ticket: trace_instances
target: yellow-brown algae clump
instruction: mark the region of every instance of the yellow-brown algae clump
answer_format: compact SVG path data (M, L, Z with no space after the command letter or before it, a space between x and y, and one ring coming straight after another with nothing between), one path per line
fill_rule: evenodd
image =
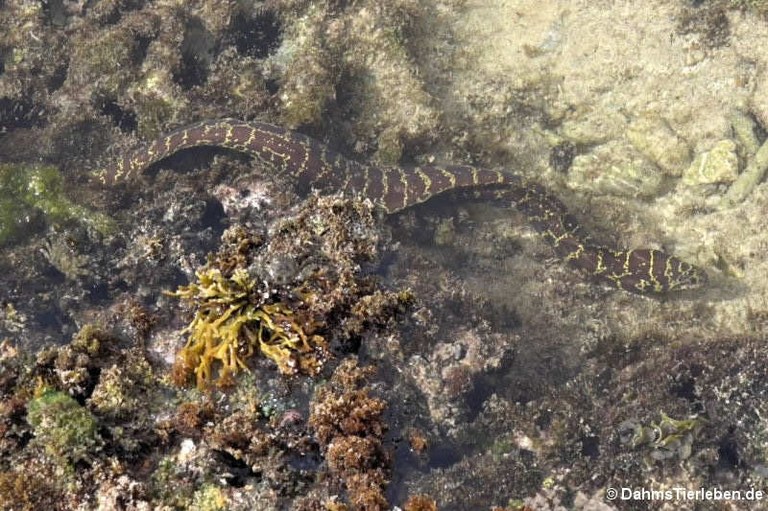
M175 380L180 383L186 380L188 374L194 373L198 388L204 388L212 381L218 365L218 382L224 383L240 370L246 368L245 359L251 356L257 348L275 363L282 374L316 374L322 365L322 361L327 355L327 344L321 336L307 334L305 326L297 321L290 307L282 303L264 303L254 298L255 281L244 268L236 268L230 277L225 277L217 268L206 268L196 273L197 282L180 288L171 294L190 302L195 309L193 320L184 332L189 334L187 344L178 355L175 371Z

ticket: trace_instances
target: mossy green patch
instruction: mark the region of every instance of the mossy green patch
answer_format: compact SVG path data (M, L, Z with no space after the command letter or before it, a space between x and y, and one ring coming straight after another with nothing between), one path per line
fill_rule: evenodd
M98 425L94 416L74 399L66 393L45 388L40 394L29 402L27 408L27 420L32 427L35 438L34 442L41 446L57 463L65 466L71 463L88 459L97 449L101 445L102 440L98 432Z
M84 223L104 234L112 231L113 221L104 215L90 210L69 200L64 194L63 179L58 169L53 166L37 165L0 164L0 244L22 237L28 230L30 219L38 212L48 220L53 222L76 221Z

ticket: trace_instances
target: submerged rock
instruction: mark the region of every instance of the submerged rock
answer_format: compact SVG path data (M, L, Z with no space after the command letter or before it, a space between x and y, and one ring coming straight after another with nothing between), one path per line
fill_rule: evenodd
M710 150L698 155L683 174L682 182L687 185L726 183L732 182L738 177L739 169L739 160L737 144L733 140L725 139L716 143Z
M620 142L610 142L599 146L587 154L576 156L568 174L569 184L573 189L630 197L654 197L662 187L664 177L657 167L638 154L627 144Z
M680 137L669 125L665 120L657 116L647 115L635 120L630 124L626 132L627 138L638 151L669 175L674 176L680 176L689 163L691 150L687 142Z

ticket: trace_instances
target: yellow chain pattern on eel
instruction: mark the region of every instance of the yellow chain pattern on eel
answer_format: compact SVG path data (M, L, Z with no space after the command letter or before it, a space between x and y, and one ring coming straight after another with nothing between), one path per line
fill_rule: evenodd
M310 137L265 123L224 119L197 123L177 130L158 139L122 158L95 176L107 186L135 178L151 165L182 149L203 146L223 147L247 153L273 169L276 176L292 179L301 193L315 188L327 192L338 191L367 197L391 214L420 203L447 191L463 191L475 197L506 201L516 207L553 247L556 255L597 281L610 284L630 292L644 294L660 294L675 290L699 287L707 282L707 275L703 270L662 251L653 249L619 250L594 243L560 201L538 185L502 172L466 165L432 165L407 168L366 165L346 158Z

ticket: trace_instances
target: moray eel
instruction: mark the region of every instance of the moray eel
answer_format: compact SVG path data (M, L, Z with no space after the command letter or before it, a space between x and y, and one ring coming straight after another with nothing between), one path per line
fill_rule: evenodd
M534 228L549 242L557 256L599 283L605 283L633 293L657 295L672 291L699 287L707 282L707 275L703 270L663 251L652 249L619 250L594 243L561 202L539 185L529 182L518 176L468 165L428 165L408 168L367 165L346 158L310 137L265 123L223 119L189 125L163 136L123 157L110 166L96 173L97 179L106 186L135 178L151 165L180 150L201 146L221 147L247 153L272 169L276 176L293 180L301 193L316 189L327 192L340 191L367 197L391 215L448 191L462 191L477 198L485 198L510 203L525 215Z

